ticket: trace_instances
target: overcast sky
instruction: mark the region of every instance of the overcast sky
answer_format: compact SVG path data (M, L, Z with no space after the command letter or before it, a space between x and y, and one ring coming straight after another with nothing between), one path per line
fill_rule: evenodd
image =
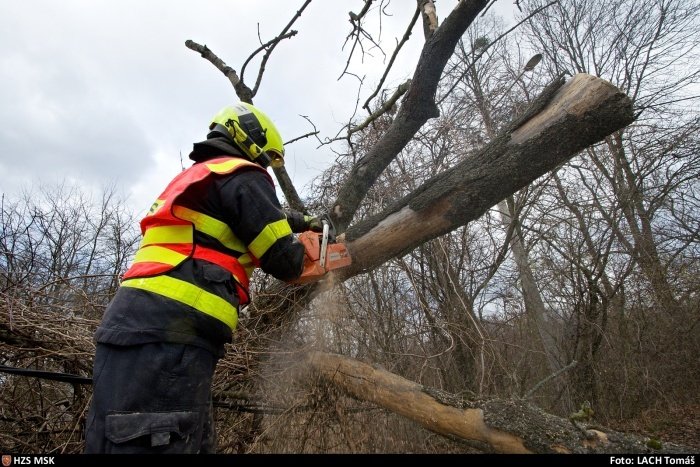
M211 64L183 45L188 38L208 46L238 72L248 55L259 46L258 29L264 42L278 35L304 1L300 0L201 0L184 2L157 0L1 0L0 5L0 191L12 198L23 188L67 181L80 184L87 190L98 190L107 185L115 185L136 212L145 210L173 176L180 171L180 153L189 167L187 156L194 142L204 138L209 119L222 107L237 100L229 81ZM341 49L350 29L348 10L361 10L362 1L314 0L293 27L300 34L280 44L270 59L255 103L275 121L285 141L313 130L300 115L311 117L324 138L333 136L351 114L356 102L358 80L348 76L338 80L347 59L349 48ZM330 165L335 155L310 139L287 146L287 168L302 198L310 180ZM388 56L411 18L415 2L392 1L386 10L393 16L383 18L381 38ZM385 57L376 50L362 62L354 61L349 71L365 78L366 86L360 98L363 103L383 72ZM414 33L389 79L388 86L396 86L410 77L424 39ZM511 0L499 0L494 9L507 15L515 9ZM457 1L445 0L437 3L440 19L450 11ZM259 60L247 68L245 79L252 85ZM380 17L374 10L371 20Z

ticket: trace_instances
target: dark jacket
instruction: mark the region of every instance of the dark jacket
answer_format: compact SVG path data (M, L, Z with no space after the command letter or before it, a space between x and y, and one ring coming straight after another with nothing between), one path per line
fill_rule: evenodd
M225 343L231 342L231 329L220 321L195 310L182 303L146 291L121 287L108 307L95 336L97 342L119 345L129 345L156 342L170 342L190 344L206 348L219 356L223 355ZM226 223L237 237L246 244L252 242L267 225L285 218L274 188L262 172L255 170L242 170L226 176L213 175L198 184L192 185L178 198L178 204L208 215ZM189 259L166 275L190 282L237 305L238 299L231 274L227 270L203 260ZM259 259L261 270L283 281L295 279L301 274L305 249L289 235L277 240ZM223 138L214 138L195 144L190 158L196 161L205 161L214 157L227 156L241 157L240 152ZM212 248L212 239L195 231L195 243Z

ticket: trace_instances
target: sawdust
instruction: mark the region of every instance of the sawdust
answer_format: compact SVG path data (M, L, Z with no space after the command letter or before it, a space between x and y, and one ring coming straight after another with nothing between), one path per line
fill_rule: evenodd
M343 324L348 318L348 308L343 305L333 274L328 274L319 285L317 296L303 309L298 312L291 326L286 327L282 334L275 338L268 354L259 368L260 396L269 406L282 409L278 415L265 417L262 431L257 435L257 440L251 447L251 452L283 452L288 449L292 449L296 452L303 452L304 448L298 445L306 440L304 432L308 427L315 414L324 413L319 407L333 399L326 394L328 388L312 379L303 364L305 354L311 351L338 352L338 338L345 330ZM317 434L311 437L315 439L324 434Z

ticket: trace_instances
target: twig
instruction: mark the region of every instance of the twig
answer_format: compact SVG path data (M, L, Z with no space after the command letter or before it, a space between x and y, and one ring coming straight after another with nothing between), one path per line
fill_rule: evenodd
M359 15L351 11L349 12L350 22L353 26L352 30L347 36L343 45L343 50L350 38L355 37L354 41L345 66L338 79L339 80L345 75L349 66L356 47L359 45L364 57L364 47L361 41L361 36L365 37L385 55L383 51L379 45L372 37L361 25L361 21L362 19L368 11L373 1L374 0L365 0L365 4Z
M311 132L297 137L284 143L285 146L295 142L302 139L319 134L319 133L318 129L317 131Z
M306 0L302 7L298 10L290 21L276 38L269 42L268 41L269 47L264 55L260 65L256 82L252 91L252 95L251 97L256 95L260 85L265 68L265 66L273 50L280 41L284 39L295 35L297 31L292 31L288 33L289 30L294 23L301 15L304 10L311 2L311 0ZM248 60L254 55L257 54L263 47L251 55ZM241 76L243 76L243 69L241 72Z
M398 87L394 94L378 109L373 113L362 123L356 127L348 130L347 136L362 130L379 117L393 107L396 102L402 95L406 93L410 86L411 80L409 79Z
M391 57L382 77L381 78L375 90L367 99L363 106L367 111L371 113L369 106L370 101L375 97L376 97L388 75L399 52L405 43L409 40L412 30L416 23L420 12L418 8L417 8L415 13L400 42L398 44Z
M248 64L260 51L264 50L282 40L288 38L295 36L299 31L293 30L289 32L278 36L264 44L263 44L254 51L251 54L244 63L241 68L241 79L244 79L245 70Z
M563 368L553 373L538 383L532 388L524 395L523 399L528 399L542 386L551 380L555 378L561 374L577 365L578 361L574 360Z

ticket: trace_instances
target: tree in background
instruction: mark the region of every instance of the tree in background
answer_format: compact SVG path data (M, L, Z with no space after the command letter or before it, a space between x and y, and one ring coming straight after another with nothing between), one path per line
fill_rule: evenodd
M681 342L686 351L693 338L681 330L697 319L697 304L687 300L689 290L677 273L696 261L697 244L674 240L684 229L667 210L678 203L674 200L696 191L700 164L697 151L698 116L694 91L700 72L689 64L697 59L699 6L693 1L642 1L563 1L527 21L525 35L531 47L542 52L546 70L551 76L563 73L591 73L610 81L633 99L637 121L607 137L604 142L593 146L553 175L551 201L560 200L560 207L554 216L537 208L538 219L547 221L547 226L533 226L544 233L549 257L560 257L557 277L569 279L557 288L570 290L568 320L576 325L570 329L575 346L569 352L579 363L572 373L572 386L579 399L599 402L601 368L599 364L604 349L615 348L618 337L607 328L612 324L627 327L630 320L641 318L642 330L655 323L654 330L642 331L638 344L652 355L659 351L646 347L649 342L663 349L664 368L679 372L678 361L687 372L688 355L674 345ZM650 368L642 364L636 377L619 383L649 390L649 383L638 379ZM638 404L625 404L628 408L616 407L619 412L633 413ZM527 3L526 12L544 5L540 1ZM668 377L657 376L655 386Z
M90 376L94 349L92 335L106 304L116 291L118 280L132 256L139 240L136 219L112 186L104 189L100 198L95 199L78 187L66 183L52 187L42 187L25 193L17 200L2 198L0 220L0 366ZM82 424L90 395L88 386L63 382L0 374L0 407L0 444L10 452L73 452L82 450Z

